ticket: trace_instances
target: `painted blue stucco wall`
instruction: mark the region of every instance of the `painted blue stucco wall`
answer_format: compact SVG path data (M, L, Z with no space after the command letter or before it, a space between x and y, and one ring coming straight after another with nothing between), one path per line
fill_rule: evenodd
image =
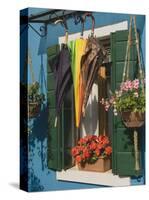
M47 118L48 114L46 104L39 117L29 122L29 126L32 130L29 135L29 155L28 159L29 179L29 184L28 191L39 191L56 190L73 189L90 188L101 187L93 185L69 182L57 181L56 178L56 173L53 171L48 169L47 164L47 129L48 125ZM47 46L48 47L58 43L58 37L64 35L64 28L60 25L48 25L48 33L46 38L40 38L32 29L28 29L28 47L30 50L32 56L32 60L35 76L37 81L38 81L41 64L43 65L46 77L47 60L46 53ZM98 13L94 13L95 21L95 27L98 27L112 24L127 20L129 21L129 15L125 14L103 13ZM137 15L137 28L139 29L141 37L141 46L144 59L145 57L145 16L141 15ZM69 33L81 32L81 24L75 25L71 18L68 22ZM38 13L47 9L28 8L28 15ZM144 178L138 179L132 179L132 184L144 184ZM85 27L86 30L91 28L91 21L88 17ZM39 29L41 25L37 24L33 24L34 28ZM29 82L31 82L30 71L28 74ZM43 56L43 63L41 63L41 56ZM20 40L24 39L23 33ZM23 57L20 62L24 62ZM44 93L46 90L44 87Z

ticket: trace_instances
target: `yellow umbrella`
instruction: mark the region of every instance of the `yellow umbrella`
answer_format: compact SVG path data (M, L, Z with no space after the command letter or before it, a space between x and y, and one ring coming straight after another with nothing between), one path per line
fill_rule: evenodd
M82 97L81 86L81 67L81 59L84 54L86 46L87 40L85 39L80 38L73 41L72 40L69 44L70 50L71 48L71 52L72 58L71 56L72 61L71 66L73 79L74 89L75 108L75 115L76 127L79 127L80 123L82 102L81 97Z

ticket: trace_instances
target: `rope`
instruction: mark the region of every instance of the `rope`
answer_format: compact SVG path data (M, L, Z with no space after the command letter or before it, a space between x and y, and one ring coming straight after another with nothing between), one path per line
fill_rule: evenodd
M46 78L45 77L45 73L43 65L43 55L41 55L41 63L39 75L39 80L41 92L42 94L44 89L43 88L44 85L45 89L47 89Z
M28 52L28 63L30 67L31 78L33 83L35 82L35 80L33 68L31 54L29 50Z
M126 77L127 80L129 77L130 60L130 49L132 41L131 37L132 33L132 21L134 25L134 28L135 36L136 40L135 42L136 44L137 54L139 69L139 74L142 85L142 89L144 94L144 83L143 78L144 80L144 74L142 69L143 69L141 62L141 58L139 45L139 41L137 32L136 21L136 17L134 16L132 17L131 15L130 19L129 30L127 44L126 51L125 60L123 73L122 82L124 82Z
M135 159L135 170L138 171L139 171L140 167L139 161L139 157L138 144L138 131L137 133L136 129L134 129L134 145Z
M130 27L129 33L128 46L129 47L128 50L128 64L127 68L126 79L128 80L129 79L129 75L130 63L130 50L132 43L132 36L131 38L132 33L132 29ZM131 19L131 23L132 25L132 21Z
M123 74L122 82L126 81L125 80L126 73L127 67L128 54L131 52L129 52L130 44L130 40L131 36L130 33L131 35L132 21L132 15L130 18L129 30L127 44L126 51L125 60Z
M132 21L134 25L135 41L136 46L138 61L139 71L139 75L140 81L141 79L143 94L144 92L144 79L143 81L144 75L143 70L141 62L141 58L139 46L139 41L137 31L136 22L136 18L135 16L131 17L133 16L130 17L130 22L129 29L127 45L126 50L125 60L123 73L122 82L124 82L126 77L127 80L129 77L130 60L130 51L131 43L132 27ZM135 128L134 131L134 145L135 161L135 169L136 171L140 170L139 154L138 145L138 133Z
M133 17L134 27L136 42L136 46L138 58L139 72L140 78L142 85L142 90L144 94L144 87L143 78L143 74L141 62L141 59L139 47L139 41L137 31L136 22L136 18L135 16ZM137 172L140 168L139 159L138 144L138 134L136 130L134 130L134 142L135 158L135 169Z
M136 23L136 18L134 15L133 19L134 23L134 28L136 41L136 45L138 58L139 69L140 81L141 79L143 94L144 92L144 82L143 81L144 77L142 68L141 59L140 51L139 48L140 50L139 45L139 41L137 32Z

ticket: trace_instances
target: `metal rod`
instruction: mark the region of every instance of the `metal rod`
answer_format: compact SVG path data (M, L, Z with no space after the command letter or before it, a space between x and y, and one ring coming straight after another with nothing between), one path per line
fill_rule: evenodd
M61 17L69 19L70 18L74 17L76 15L83 15L84 13L84 11L72 11L72 12L60 15L61 16L57 16L47 20L40 19L34 18L34 19L30 17L29 18L29 22L32 23L40 23L51 24L55 22L57 20L63 18ZM59 11L61 11L60 9ZM37 20L34 20L35 19Z
M29 18L29 20L31 20L45 16L50 14L54 14L54 13L62 10L54 9L56 10L51 10L44 12L34 15L31 15Z

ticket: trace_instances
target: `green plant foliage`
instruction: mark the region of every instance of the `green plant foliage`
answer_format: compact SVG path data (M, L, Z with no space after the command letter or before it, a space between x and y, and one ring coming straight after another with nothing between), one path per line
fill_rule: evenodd
M113 109L114 114L117 115L118 112L130 111L133 112L140 112L144 113L145 111L145 84L140 81L137 79L136 79L132 81L128 80L125 82L121 83L120 88L119 90L116 90L114 94L112 94L110 98L104 99L102 98L100 102L101 102L102 105L104 105L106 111L108 111L111 106Z
M44 102L45 100L45 95L42 93L40 93L40 89L39 84L38 82L34 82L34 83L29 85L28 88L28 98L29 102L35 102L40 104Z

